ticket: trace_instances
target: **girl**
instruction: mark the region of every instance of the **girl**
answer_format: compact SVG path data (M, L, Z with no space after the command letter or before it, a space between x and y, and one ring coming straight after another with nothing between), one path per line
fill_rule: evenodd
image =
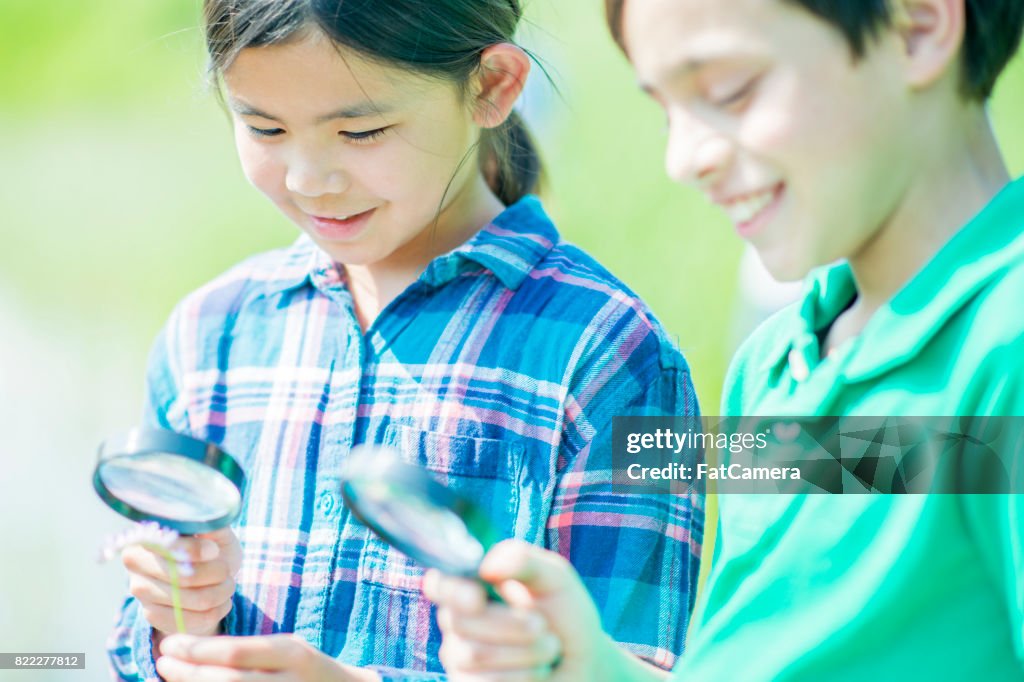
M520 16L518 0L205 0L205 21L212 73L223 87L245 176L304 233L290 248L250 258L177 305L151 354L148 422L215 441L240 460L249 481L245 509L232 530L182 542L198 563L182 597L190 634L279 635L274 637L174 639L167 574L157 558L137 548L122 555L132 582L110 645L112 664L121 679L236 679L247 670L277 671L289 679L373 679L439 672L439 633L430 603L419 593L421 570L408 559L369 534L340 503L338 471L353 446L363 443L389 444L486 509L506 535L551 548L573 563L597 601L605 627L630 650L660 666L669 667L683 648L684 622L664 616L689 610L696 578L703 519L700 500L612 494L610 442L613 415L697 413L688 367L650 312L627 288L582 251L563 242L534 195L541 164L514 105L529 71L528 56L510 42Z

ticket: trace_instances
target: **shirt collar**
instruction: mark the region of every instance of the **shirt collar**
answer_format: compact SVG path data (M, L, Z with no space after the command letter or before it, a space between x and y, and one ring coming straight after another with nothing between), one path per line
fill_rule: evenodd
M558 232L536 196L527 195L507 208L463 245L434 259L420 276L420 280L435 287L447 283L475 264L489 270L509 289L517 289L533 269L559 240ZM281 293L324 278L333 279L334 268L330 258L304 233L285 252L282 260L268 278L265 289L267 294Z
M965 306L988 283L1012 263L1024 258L1024 184L1023 178L1010 183L978 214L950 239L936 254L888 303L878 310L858 337L852 340L849 347L839 349L840 373L847 382L869 380L909 360L919 352L955 313ZM827 326L845 309L857 291L849 265L844 262L818 270L810 276L790 336L783 335L777 348L773 349L765 368L776 366L785 359L813 367L818 361L819 353L817 331Z
M536 196L527 195L507 208L466 243L454 250L437 258L429 264L420 279L433 286L442 286L475 264L492 272L508 289L517 289L533 269L559 240L558 232Z

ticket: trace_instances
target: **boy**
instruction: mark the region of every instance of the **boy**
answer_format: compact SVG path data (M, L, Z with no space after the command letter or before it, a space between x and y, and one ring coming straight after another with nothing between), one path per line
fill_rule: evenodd
M911 0L827 2L823 0L607 0L609 22L645 90L661 104L668 117L667 170L677 181L695 185L723 207L775 277L791 280L812 272L803 300L764 323L740 349L727 379L723 409L725 415L1024 415L1024 181L1011 182L983 108L995 82L1019 43L1024 14L1020 0ZM1024 679L1024 502L1019 495L874 495L722 495L715 561L684 655L674 674L680 679ZM532 639L514 624L482 642L490 613L473 585L432 575L424 587L442 606L443 660L453 677L502 670L557 679L659 679L660 673L619 651L600 630L584 589L563 562L528 547L506 544L491 551L480 574L505 588L512 604L545 617L549 632Z

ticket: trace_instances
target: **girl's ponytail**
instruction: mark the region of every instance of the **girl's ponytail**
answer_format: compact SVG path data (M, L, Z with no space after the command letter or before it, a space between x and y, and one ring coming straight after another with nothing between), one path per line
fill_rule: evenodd
M490 188L505 205L511 205L527 194L536 192L542 180L542 165L537 147L521 115L515 109L499 127L483 130L481 137L480 164Z

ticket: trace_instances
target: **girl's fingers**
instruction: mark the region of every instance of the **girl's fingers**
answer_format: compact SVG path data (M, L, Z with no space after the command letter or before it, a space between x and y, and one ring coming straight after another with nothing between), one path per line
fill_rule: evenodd
M167 560L163 557L143 547L135 545L124 548L122 555L122 563L130 573L141 575L165 582L170 581L170 572ZM223 583L231 577L229 566L223 560L192 563L192 574L188 576L178 574L179 584L183 587L203 587Z
M194 536L201 540L206 540L214 542L218 546L219 550L218 557L222 559L228 566L232 577L237 573L241 565L242 555L241 547L236 535L230 527Z
M448 672L471 673L485 672L489 673L534 671L549 669L558 659L561 653L561 643L555 635L545 634L526 646L510 646L487 644L458 637L446 637L441 646L439 654L442 663Z
M488 603L482 614L475 616L458 615L446 607L439 608L437 615L438 624L445 635L454 634L464 639L487 644L518 646L530 645L543 636L549 634L545 619L537 612L509 608L503 604Z
M212 635L218 633L220 622L230 613L232 606L231 601L216 608L201 612L186 610L182 612L186 632L198 635ZM177 632L176 618L172 608L167 606L148 604L142 604L142 615L152 627L165 634L172 634Z
M202 612L217 608L226 602L230 602L235 590L235 582L230 579L219 584L211 586L194 588L184 588L179 590L180 599L182 608L188 610ZM129 580L129 593L142 603L166 606L173 606L171 584L146 576L132 574Z
M196 665L168 656L163 656L156 660L157 671L163 679L169 682L274 682L282 679L278 673L257 671L252 670L244 671L226 667L202 665Z

